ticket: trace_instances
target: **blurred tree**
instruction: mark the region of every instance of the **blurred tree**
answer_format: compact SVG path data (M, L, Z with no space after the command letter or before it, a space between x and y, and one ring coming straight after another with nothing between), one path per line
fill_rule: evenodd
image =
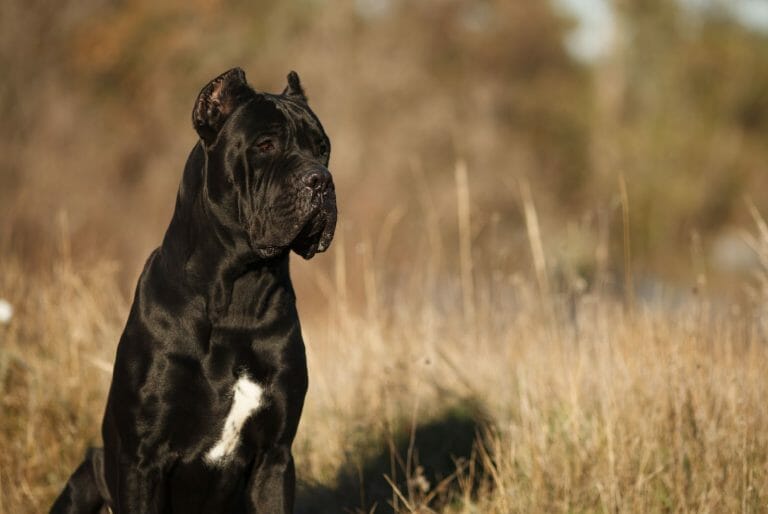
M617 173L626 172L630 186L634 238L642 260L666 261L670 248L687 246L693 230L711 234L743 215L737 207L747 192L765 191L767 185L764 172L768 149L761 142L765 138L768 107L768 41L767 35L747 30L720 10L691 11L682 9L679 4L660 0L647 1L617 0L614 4L617 20L616 39L612 55L596 69L596 94L603 107L596 112L594 130L600 140L596 167L606 188L612 187Z
M613 46L605 58L589 64L575 60L563 43L573 23L549 2L537 0L358 0L281 2L216 0L52 3L7 1L0 6L0 60L11 72L0 85L0 148L7 157L0 171L0 214L13 220L1 236L28 254L53 237L50 220L39 215L65 208L70 214L75 248L104 247L104 240L115 245L114 252L136 267L165 226L184 155L195 139L189 125L189 108L200 86L227 67L242 65L257 88L278 91L289 68L299 70L334 142L333 164L349 228L374 236L393 222L389 214L411 209L416 220L422 212L440 226L441 237L452 238L455 225L454 164L459 157L468 163L475 204L473 234L479 248L506 247L507 266L519 268L525 233L516 196L516 179L524 175L530 183L548 240L576 239L583 249L593 247L594 226L565 228L562 220L595 219L594 212L619 222L613 213L620 172L627 176L635 257L657 269L673 269L669 260L683 262L691 231L712 235L743 216L738 202L746 192L767 208L768 116L768 37L738 24L721 9L692 10L665 0L612 0L617 25ZM421 226L401 229L392 244L404 249L423 241Z

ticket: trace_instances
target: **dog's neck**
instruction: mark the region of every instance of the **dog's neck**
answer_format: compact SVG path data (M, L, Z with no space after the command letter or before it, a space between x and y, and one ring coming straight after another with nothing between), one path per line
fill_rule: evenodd
M184 263L183 269L167 270L170 279L178 281L195 292L204 295L212 317L220 317L226 313L231 304L234 285L238 281L238 290L242 289L244 284L251 284L252 293L257 294L256 289L270 287L274 284L285 284L289 296L293 296L289 273L289 250L269 259L260 258L255 254L245 237L238 238L212 218L204 207L204 178L205 152L199 143L192 151L186 165L177 197L174 213L160 248L161 258L168 256L168 262Z

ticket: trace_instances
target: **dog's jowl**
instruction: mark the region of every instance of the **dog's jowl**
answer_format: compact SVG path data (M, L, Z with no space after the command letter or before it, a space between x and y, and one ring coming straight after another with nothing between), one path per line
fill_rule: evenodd
M193 107L192 122L200 138L187 160L170 224L159 248L150 255L136 289L134 301L118 349L102 429L104 449L90 449L52 508L52 513L83 513L112 512L116 514L195 513L249 513L282 514L292 512L295 479L291 445L297 430L307 386L305 353L288 266L291 249L306 259L329 247L336 223L335 191L328 167L330 143L317 117L309 108L297 75L291 72L282 95L257 92L247 85L242 69L232 69L205 85Z

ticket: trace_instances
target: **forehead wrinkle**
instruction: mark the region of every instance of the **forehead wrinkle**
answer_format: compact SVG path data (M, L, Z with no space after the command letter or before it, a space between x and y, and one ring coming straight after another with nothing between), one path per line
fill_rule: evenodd
M253 98L243 105L238 109L236 121L233 125L244 130L250 134L256 134L284 126L287 118L275 103L270 101L264 94Z
M275 103L278 108L285 113L293 132L301 129L297 125L297 120L303 122L313 132L325 135L323 128L319 121L308 106L291 100L279 97L274 97Z

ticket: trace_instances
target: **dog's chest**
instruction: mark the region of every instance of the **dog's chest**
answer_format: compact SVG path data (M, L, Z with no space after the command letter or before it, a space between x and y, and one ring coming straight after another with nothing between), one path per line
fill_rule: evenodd
M215 441L206 451L203 458L209 464L215 466L225 465L232 457L242 442L244 426L265 404L264 391L263 386L253 380L248 375L242 374L231 389L231 403L221 426L217 432L217 437Z

